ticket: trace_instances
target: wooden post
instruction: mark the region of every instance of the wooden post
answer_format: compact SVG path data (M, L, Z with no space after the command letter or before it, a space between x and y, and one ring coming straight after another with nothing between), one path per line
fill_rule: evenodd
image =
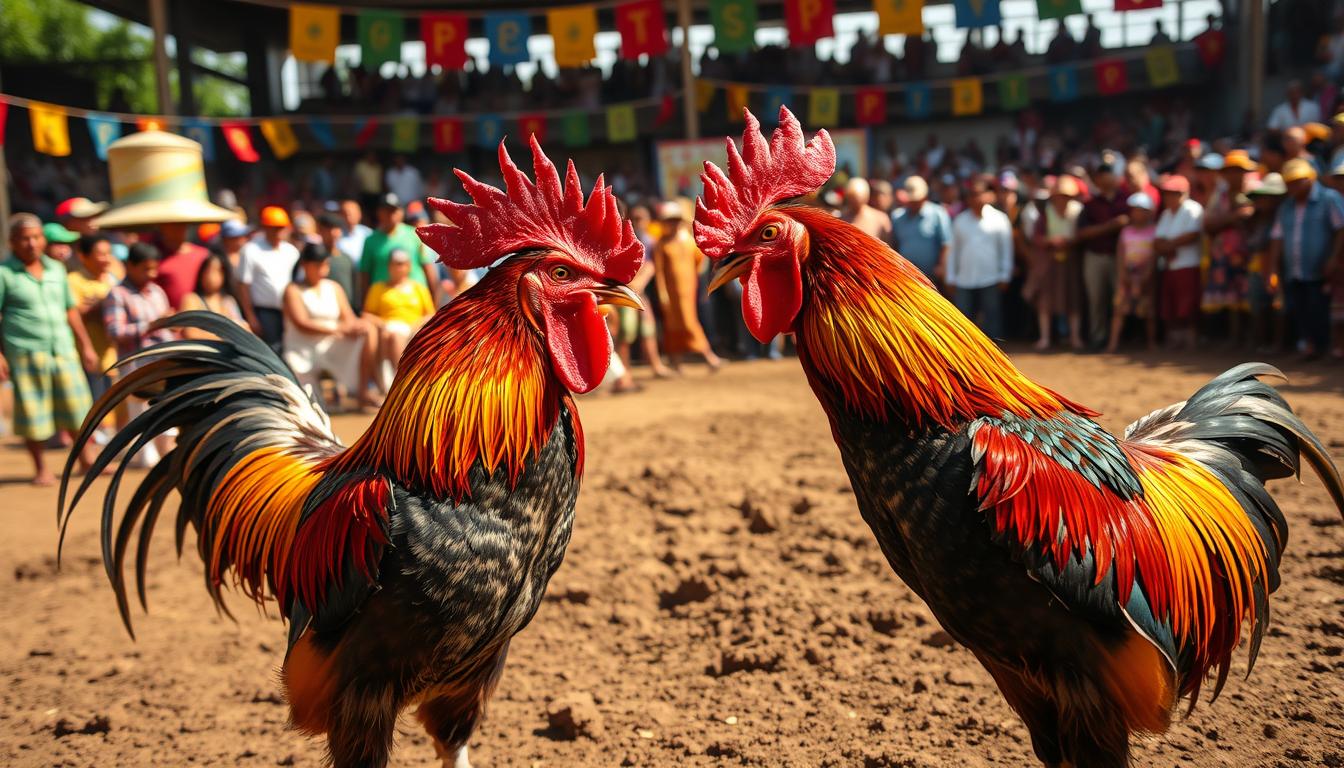
M1246 75L1248 86L1248 109L1251 126L1261 126L1264 115L1264 83L1266 71L1266 45L1267 33L1264 0L1249 0L1244 7L1241 28L1245 42Z
M166 115L177 114L172 98L169 76L169 62L166 46L167 29L168 25L166 0L150 0L150 15L154 44L154 59L159 113Z
M682 34L680 63L681 67L681 79L683 86L683 104L685 139L699 139L699 120L697 106L696 80L692 67L689 39L692 17L690 0L677 0L678 24Z

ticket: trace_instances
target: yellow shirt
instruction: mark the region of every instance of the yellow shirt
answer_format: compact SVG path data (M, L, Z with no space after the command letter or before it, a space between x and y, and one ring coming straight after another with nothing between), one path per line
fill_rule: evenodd
M119 282L110 272L105 273L101 279L91 277L83 269L68 272L67 278L76 306L84 320L85 327L95 352L99 359L100 368L105 370L116 362L116 351L107 335L103 321L101 307L112 286ZM87 309L91 303L93 308Z
M427 287L408 278L393 288L384 282L374 283L370 288L363 307L365 311L387 321L404 323L412 329L434 312L433 302Z

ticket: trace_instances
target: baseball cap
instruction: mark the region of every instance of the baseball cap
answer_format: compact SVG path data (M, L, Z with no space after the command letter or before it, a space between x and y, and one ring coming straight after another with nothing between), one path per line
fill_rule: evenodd
M1020 185L1019 180L1015 172L1009 169L1001 172L998 178L998 186L1007 191L1017 191Z
M320 263L329 259L331 255L327 248L321 243L308 243L303 248L300 254L300 261L305 262L316 262Z
M85 197L74 197L62 201L56 208L55 213L58 218L88 218L96 216L104 212L110 205L105 202L94 202Z
M378 202L378 206L382 208L401 208L402 204L398 196L394 193L389 192L381 196Z
M1225 161L1222 155L1215 153L1205 153L1199 159L1196 164L1198 168L1206 170L1219 171L1224 167Z
M1281 175L1277 173L1269 173L1264 176L1257 185L1250 189L1248 193L1251 196L1281 196L1286 195L1286 186Z
M1188 179L1182 175L1176 174L1164 174L1159 180L1157 187L1162 192L1166 192L1188 194L1190 189Z
M927 199L929 192L927 181L918 175L912 175L904 181L903 188L911 200L922 200Z
M227 238L246 236L252 232L252 228L245 222L235 219L225 220L221 226L220 231L221 236Z
M1247 151L1242 149L1235 149L1226 153L1223 158L1224 168L1232 168L1247 171L1255 171L1259 165L1252 159Z
M1283 166L1281 173L1282 178L1285 184L1305 179L1314 181L1317 177L1317 173L1314 167L1307 161L1301 158L1295 158L1286 162Z
M317 216L317 222L319 227L327 229L336 228L341 228L344 223L341 217L334 213L327 212Z
M1094 173L1116 173L1123 160L1119 154L1111 150L1103 150L1100 154L1099 160L1094 170Z
M1129 196L1126 202L1127 206L1133 208L1138 208L1151 211L1155 208L1154 203L1151 197L1145 192L1135 192Z
M427 212L423 203L418 200L414 200L407 204L406 209L406 215L408 220L413 221L428 221L429 217Z
M203 243L208 242L218 235L222 229L220 223L210 222L199 224L197 230L197 241Z
M41 227L46 240L52 242L66 244L73 243L79 239L79 235L69 230L60 224L55 222L48 222Z
M260 222L262 227L287 227L291 226L291 220L284 208L277 206L267 206L262 209L260 217Z
M1316 140L1323 141L1328 140L1331 134L1329 127L1319 122L1307 122L1302 127L1307 134L1310 140Z

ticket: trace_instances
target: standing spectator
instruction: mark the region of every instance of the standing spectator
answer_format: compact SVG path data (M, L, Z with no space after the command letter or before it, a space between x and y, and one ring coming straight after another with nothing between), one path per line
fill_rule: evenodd
M947 259L946 278L949 286L954 289L955 302L958 308L993 339L1002 337L1001 293L1007 289L1011 277L1013 253L1011 224L1005 214L993 207L994 198L993 179L981 176L973 182L967 208L955 217L952 224L952 238Z
M638 342L655 378L667 378L672 374L663 361L658 348L658 331L652 310L641 311L628 307L617 307L616 352L627 368L632 361L632 347ZM644 259L636 275L630 282L631 289L648 303L647 292L654 279L653 247L655 243L647 231L651 222L651 213L647 206L637 205L630 209L629 218L636 234L644 248ZM635 388L633 377L628 374L618 379L616 385L617 392Z
M1262 354L1276 354L1281 350L1284 337L1284 318L1280 285L1280 273L1277 268L1271 269L1272 232L1277 218L1276 214L1287 191L1281 175L1270 172L1248 191L1256 212L1248 224L1247 247L1250 255L1248 267L1248 299L1251 319L1250 340L1252 348Z
M108 371L116 361L116 352L107 334L102 311L103 302L113 286L120 282L111 269L112 264L119 263L113 255L109 238L101 233L81 237L76 247L80 268L68 273L68 282L86 331L98 360L96 370L86 372L91 394L96 399L104 393L110 384Z
M1247 222L1254 213L1254 205L1244 193L1247 172L1255 169L1255 164L1245 152L1233 150L1225 156L1221 173L1223 190L1205 210L1203 226L1208 238L1208 267L1206 272L1201 307L1204 313L1226 313L1229 346L1240 347L1246 330L1243 320L1248 308L1249 281L1248 276Z
M373 328L355 315L339 285L326 278L329 251L319 243L306 245L300 260L304 283L291 283L284 289L284 358L303 386L310 388L314 395L321 396L320 377L325 372L334 378L340 390L359 398L361 406L375 406L364 386L372 372Z
M410 255L403 249L394 249L390 257L388 279L374 284L370 289L364 303L364 319L377 329L379 360L387 362L395 370L409 340L436 309L427 288L411 279L412 268Z
M183 298L181 311L209 311L229 318L244 328L248 327L232 289L233 283L230 264L224 256L212 252L201 266L194 291ZM184 335L188 338L213 338L212 334L192 328L184 329Z
M354 165L352 169L352 175L362 206L367 209L373 208L377 203L384 186L383 170L375 151L369 149Z
M317 230L317 222L313 215L305 210L298 210L293 213L290 240L296 249L302 250L308 243L321 242Z
M1119 188L1119 180L1115 172L1119 159L1112 153L1104 152L1091 175L1096 192L1083 205L1078 224L1077 238L1082 248L1082 273L1088 319L1087 345L1098 348L1107 341L1107 330L1111 325L1109 316L1116 291L1117 261L1117 248L1120 230L1128 224L1130 206Z
M31 213L14 214L9 223L11 256L0 263L0 381L12 380L14 395L14 432L24 440L34 466L33 485L48 486L56 482L43 457L44 444L60 430L71 432L79 430L92 403L85 373L97 370L98 358L88 337L66 277L65 267L43 255L46 247L41 221ZM91 440L80 457L81 467L87 471L96 454Z
M365 240L363 251L358 263L360 271L358 285L359 293L366 294L373 283L387 282L390 256L393 250L401 249L411 256L411 279L427 287L433 296L438 277L434 258L420 240L414 229L403 222L402 200L396 194L390 193L380 198L377 211L377 228Z
M158 267L155 281L165 292L172 308L177 309L182 299L195 285L200 266L208 254L207 248L187 241L188 225L184 223L167 223L158 225L158 239L159 251L162 257Z
M1276 106L1271 112L1266 125L1267 129L1280 131L1309 122L1319 122L1322 118L1319 107L1315 101L1304 98L1303 87L1300 80L1292 80L1287 84L1285 101Z
M328 278L340 285L351 304L353 310L358 314L361 310L363 297L356 294L356 266L353 260L338 247L342 236L341 219L335 213L325 213L318 217L316 225L318 240L327 250L330 255L328 259Z
M1141 159L1135 158L1128 161L1125 165L1125 183L1122 191L1128 196L1136 192L1142 192L1149 195L1155 210L1161 206L1160 194L1155 185L1151 184L1151 178L1147 164Z
M1196 344L1196 327L1200 298L1200 238L1202 230L1203 208L1188 197L1190 182L1183 176L1170 174L1162 177L1158 185L1162 201L1162 209L1156 224L1154 250L1158 254L1161 272L1160 291L1161 317L1166 324L1168 345L1174 349L1194 350Z
M909 201L891 215L891 246L905 258L910 261L932 280L941 284L945 278L948 249L952 241L951 220L943 206L929 200L928 185L921 176L909 176L903 187Z
M120 284L112 288L103 304L103 317L108 336L115 346L119 357L124 358L150 346L174 339L169 330L152 330L151 326L156 321L173 313L166 293L155 281L160 262L160 254L157 248L147 243L136 243L129 248L126 264L126 277ZM162 455L171 449L171 438L163 435L141 449L133 459L133 466L147 468L156 466ZM146 409L145 400L133 398L127 401L127 417L133 419ZM127 375L137 367L134 362L120 366L119 375Z
M1147 348L1151 351L1156 350L1156 315L1153 305L1156 259L1153 248L1155 238L1154 203L1145 192L1134 192L1127 200L1129 211L1127 223L1120 231L1117 241L1117 274L1115 280L1114 309L1106 352L1112 353L1116 351L1127 315L1144 319Z
M93 219L106 211L109 207L106 202L96 203L84 197L77 197L64 200L58 204L55 210L56 218L62 226L81 235L93 234L98 228L92 223Z
M347 199L340 202L340 213L342 220L342 234L337 243L338 250L346 255L358 268L363 251L365 240L371 232L370 228L362 223L363 211L359 203L354 200Z
M394 157L392 166L387 169L385 175L385 185L388 192L397 196L402 203L406 205L416 202L423 204L425 193L425 187L424 182L418 169L409 164L405 155L399 154Z
M79 240L80 235L67 229L58 223L49 222L43 225L43 232L47 242L46 255L50 258L60 263L69 270L78 268L79 263L75 258L74 244Z
M890 215L895 205L894 191L891 182L884 179L875 179L870 182L871 198L871 206L886 215Z
M674 370L679 371L682 357L691 352L701 355L712 370L718 370L723 363L710 347L699 318L697 307L701 255L688 228L688 207L677 201L666 201L659 207L660 235L654 247L655 277L664 326L664 349Z
M843 205L840 217L871 236L884 242L890 240L891 220L887 215L869 205L870 187L865 178L853 177L845 184Z
M232 219L222 223L220 231L219 251L228 261L231 273L236 278L241 270L242 251L253 231L251 227L244 222L236 219Z
M1284 164L1282 176L1287 188L1287 198L1279 208L1271 235L1270 261L1267 267L1269 276L1277 275L1282 267L1289 316L1301 354L1310 359L1326 352L1329 346L1329 300L1326 278L1333 271L1344 267L1344 257L1340 254L1344 245L1344 197L1317 182L1316 172L1302 159L1293 159Z
M292 282L299 255L298 250L284 238L291 223L287 212L279 206L268 206L261 211L261 235L248 243L242 250L239 280L239 302L251 329L277 353L281 354L284 329L283 305L285 288Z
M1024 294L1036 308L1039 337L1034 348L1043 351L1050 348L1056 315L1066 315L1071 347L1077 351L1084 346L1081 334L1081 264L1076 252L1078 222L1084 205L1076 199L1080 183L1071 175L1061 175L1055 181L1046 205L1037 223L1033 239L1033 254Z

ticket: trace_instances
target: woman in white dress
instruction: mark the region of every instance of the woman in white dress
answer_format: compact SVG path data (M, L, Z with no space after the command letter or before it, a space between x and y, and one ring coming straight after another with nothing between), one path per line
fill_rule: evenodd
M321 243L307 245L301 253L299 265L304 278L303 283L292 283L286 287L284 297L284 359L301 383L321 395L320 378L323 373L330 375L342 391L359 396L360 406L376 406L365 386L371 370L376 346L373 328L355 315L343 290L335 281L328 279L330 253Z

